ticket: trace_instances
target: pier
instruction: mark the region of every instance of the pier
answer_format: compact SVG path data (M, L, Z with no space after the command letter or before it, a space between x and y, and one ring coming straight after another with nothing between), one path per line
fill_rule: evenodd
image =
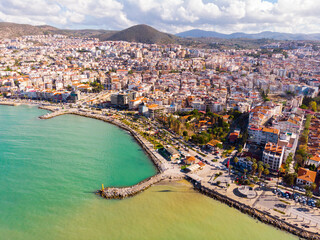
M126 198L131 197L147 189L153 185L160 182L160 181L172 179L170 180L177 180L177 179L177 177L171 176L164 173L160 173L141 182L135 185L128 187L115 187L105 188L102 190L97 191L97 194L99 194L103 197L109 199L122 199ZM179 177L178 179L182 179L182 177Z

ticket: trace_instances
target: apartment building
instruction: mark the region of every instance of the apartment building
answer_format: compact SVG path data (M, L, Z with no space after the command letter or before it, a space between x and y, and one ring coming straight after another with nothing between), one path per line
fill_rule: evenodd
M271 170L276 171L279 169L282 163L284 155L284 148L276 144L269 142L265 145L265 147L263 153L262 160L265 164L269 164Z

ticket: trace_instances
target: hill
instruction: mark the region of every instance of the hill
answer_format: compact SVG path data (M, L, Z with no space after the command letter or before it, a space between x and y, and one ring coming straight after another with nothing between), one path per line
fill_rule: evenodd
M39 35L56 34L60 34L69 36L80 37L90 37L99 38L100 35L108 36L109 35L110 36L116 32L117 31L101 30L93 30L89 29L77 30L59 29L48 25L35 26L26 24L20 24L5 22L0 22L0 38L11 38L29 35Z
M3 38L10 38L28 35L34 35L43 34L43 31L38 27L26 24L19 24L4 22L0 22L0 37Z
M242 33L243 32L228 34L224 34L213 31L206 31L198 29L193 29L195 30L192 30L176 34L177 36L187 38L201 38L206 37L213 38L234 39L244 38L251 39L264 39L285 40L320 40L320 34L296 34L284 33L267 31L259 33L252 34Z
M147 25L141 24L143 25L137 25L126 29L116 33L110 36L100 35L99 37L101 40L120 41L136 42L147 43L151 44L154 43L164 43L162 44L174 43L178 37L177 37L173 35L161 32Z

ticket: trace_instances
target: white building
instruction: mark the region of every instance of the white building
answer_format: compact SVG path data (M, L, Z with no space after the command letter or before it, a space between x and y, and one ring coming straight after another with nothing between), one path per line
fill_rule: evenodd
M271 170L276 171L279 169L282 163L284 154L284 148L276 144L269 142L268 142L265 147L263 154L262 160L265 164L269 164Z

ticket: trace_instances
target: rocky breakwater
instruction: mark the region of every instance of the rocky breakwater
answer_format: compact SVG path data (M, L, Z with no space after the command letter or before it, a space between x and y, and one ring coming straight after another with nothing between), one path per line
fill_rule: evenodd
M163 173L161 173L144 180L137 184L129 187L109 187L105 188L102 190L98 190L97 193L98 194L107 199L122 199L134 196L139 193L147 189L153 185L160 182L161 181L169 179L175 180L182 179L181 177L176 177Z
M219 201L239 210L244 213L249 215L267 224L269 224L282 230L286 231L304 239L320 240L320 235L316 233L310 232L293 225L278 218L274 216L267 212L263 212L252 207L239 202L224 195L218 192L208 188L200 184L189 178L186 179L190 181L194 184L195 189L204 194Z
M41 119L48 119L62 115L66 114L70 114L71 112L72 111L64 110L57 110L59 111L54 111L50 113L48 113L39 117ZM43 109L52 111L51 109L41 108Z

